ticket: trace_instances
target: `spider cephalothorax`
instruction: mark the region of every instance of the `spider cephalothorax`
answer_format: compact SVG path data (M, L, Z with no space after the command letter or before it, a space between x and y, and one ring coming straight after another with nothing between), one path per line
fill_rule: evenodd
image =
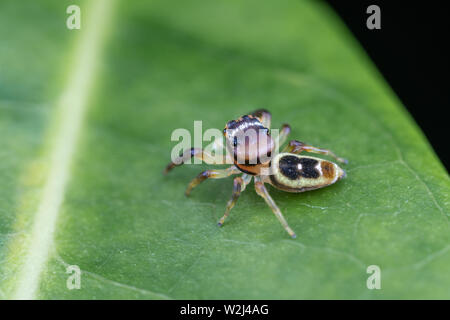
M200 173L188 186L185 193L189 195L192 189L208 178L220 179L231 175L242 174L234 179L234 183L232 196L227 205L224 216L220 219L218 225L222 225L234 206L240 194L254 177L255 190L266 202L290 236L295 239L296 235L287 223L279 209L265 187L266 183L284 191L297 193L320 188L330 185L345 177L345 172L335 163L319 158L298 155L303 151L331 156L340 162L347 163L345 159L337 157L332 151L311 146L296 140L291 140L281 153L274 154L277 150L286 140L290 132L290 126L286 124L282 126L278 136L274 139L270 134L271 114L266 110L262 109L228 122L223 131L225 136L227 149L232 156L234 165L226 169L218 170L207 170ZM202 149L192 148L187 150L178 158L169 163L165 169L165 173L193 157L197 157L206 162L212 162L213 157Z
M253 175L259 174L262 167L267 167L270 162L271 157L275 147L275 143L272 137L271 137L269 128L265 127L258 118L252 115L245 115L236 120L229 121L224 130L224 135L226 139L226 144L228 151L232 156L234 164L243 172Z

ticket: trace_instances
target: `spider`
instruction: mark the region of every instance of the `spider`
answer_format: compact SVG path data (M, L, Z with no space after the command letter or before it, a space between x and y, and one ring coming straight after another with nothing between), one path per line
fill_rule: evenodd
M335 163L319 158L299 155L302 151L330 156L342 163L347 163L346 159L336 156L332 151L315 147L296 140L291 140L286 146L281 153L275 154L279 146L284 144L291 130L289 124L284 124L280 130L278 137L274 138L270 135L271 117L270 112L264 109L259 109L249 114L228 122L223 130L227 149L232 157L233 165L226 169L216 169L203 171L190 182L185 192L186 196L190 195L192 189L207 179L219 179L228 177L232 175L243 174L234 179L232 196L228 202L223 217L219 220L218 225L222 226L236 203L241 193L254 177L254 185L256 193L264 199L286 231L292 238L296 238L296 234L290 227L276 204L269 194L265 184L269 184L276 188L287 192L298 193L328 186L345 177L347 173ZM176 159L167 165L164 171L165 175L176 166L178 166L195 157L206 163L215 163L211 154L199 148L192 148L186 150ZM248 132L257 133L252 135Z

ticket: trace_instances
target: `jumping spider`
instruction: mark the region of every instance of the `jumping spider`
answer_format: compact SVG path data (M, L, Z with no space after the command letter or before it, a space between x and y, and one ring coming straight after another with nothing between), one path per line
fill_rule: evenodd
M277 138L273 138L270 133L271 115L267 110L259 109L250 114L228 122L224 129L224 134L227 148L233 158L234 165L226 169L215 169L202 172L190 182L185 193L188 197L193 188L208 178L219 179L238 174L243 174L234 179L233 193L228 203L223 217L219 220L218 225L222 226L236 202L240 194L250 182L253 176L256 193L264 199L284 228L292 238L296 238L296 234L289 226L276 204L269 194L264 184L267 183L283 191L297 193L316 189L328 186L345 177L346 173L335 163L319 158L297 155L303 151L330 156L343 163L348 163L345 159L339 157L329 150L314 147L296 140L291 140L281 153L274 154L278 147L284 144L291 130L288 124L283 125ZM212 155L198 148L186 149L181 156L168 164L164 171L166 173L194 157L198 158L207 163L214 163ZM248 135L251 131L256 132L258 135Z

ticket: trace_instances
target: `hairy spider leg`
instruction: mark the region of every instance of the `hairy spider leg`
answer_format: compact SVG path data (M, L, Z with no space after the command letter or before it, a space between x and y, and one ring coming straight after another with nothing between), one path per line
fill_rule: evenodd
M218 169L208 170L204 171L197 175L197 177L192 180L189 184L185 192L185 196L189 196L193 188L194 188L207 179L211 178L214 179L220 179L228 177L231 175L242 173L238 168L233 165L233 166L230 167L226 169Z
M251 115L255 117L260 121L263 126L269 129L270 129L271 125L271 113L268 111L264 109L259 109L252 112Z
M323 149L308 145L302 142L295 140L291 140L288 145L284 148L283 152L288 152L292 153L297 154L301 153L303 151L330 156L337 160L338 161L347 164L348 160L337 156L336 154L329 150L325 149Z
M227 205L225 212L222 218L219 220L218 225L221 226L223 225L226 218L228 217L231 210L233 208L237 201L240 195L245 189L248 184L252 180L252 176L244 173L241 177L236 177L234 180L233 186L233 190L231 198L228 202Z
M197 158L208 164L223 164L227 163L226 160L226 155L223 156L222 162L216 163L215 158L214 156L200 148L189 148L191 149L186 149L181 156L177 157L175 160L170 162L165 168L163 172L165 174L166 174L174 168L174 167L179 166L185 163L191 159L193 157Z
M286 141L288 137L291 132L291 127L287 124L283 124L280 130L278 137L276 141L276 149L274 149L278 151L278 150Z
M255 177L255 189L257 194L262 197L271 209L283 227L292 238L296 238L296 235L294 231L290 228L288 224L277 205L276 204L269 194L264 184L259 177Z

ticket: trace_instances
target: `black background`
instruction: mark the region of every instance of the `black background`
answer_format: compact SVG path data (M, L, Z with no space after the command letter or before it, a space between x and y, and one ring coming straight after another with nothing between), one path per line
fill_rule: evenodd
M449 172L450 162L447 137L449 117L446 110L450 107L450 87L449 83L450 71L449 62L450 52L448 47L450 36L449 29L450 13L444 1L376 1L356 0L352 1L338 0L326 0L335 10L359 41L391 87L411 114L426 136L437 154ZM381 13L381 29L369 30L366 26L366 21L370 14L366 13L367 7L372 4L379 5Z
M333 300L328 301L314 300L307 300L303 301L295 300L247 300L243 301L235 300L123 300L119 301L109 300L68 300L58 301L52 300L16 301L0 301L2 311L10 309L14 314L28 316L29 310L49 315L48 310L56 310L61 307L62 312L68 312L75 317L79 318L86 317L86 313L97 319L108 317L112 314L117 317L130 318L130 310L136 314L146 315L145 319L164 318L171 319L256 319L260 320L275 319L300 318L305 315L314 313L324 317L337 318L335 317L358 318L373 310L372 314L383 314L379 312L388 309L391 316L402 318L409 318L422 312L426 312L430 310L444 314L448 311L449 301L442 300L438 301L401 301L392 300L388 301L372 300L345 301ZM218 308L223 307L223 304L268 305L269 309L269 315L225 315L221 313L216 313L210 318L206 316L180 315L180 308L188 304L195 306L206 306Z

